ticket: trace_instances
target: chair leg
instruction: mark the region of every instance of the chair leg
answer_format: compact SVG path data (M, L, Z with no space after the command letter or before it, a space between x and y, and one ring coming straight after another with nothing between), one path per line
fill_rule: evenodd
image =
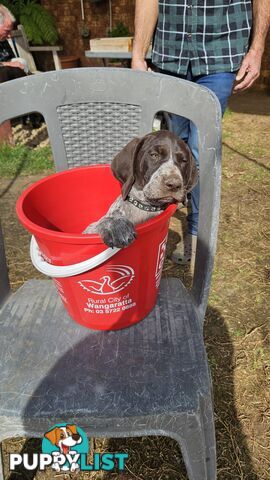
M4 473L3 458L3 454L2 443L0 440L0 480L4 480Z
M170 427L170 434L168 431L168 433L171 437L178 441L186 468L189 480L216 480L216 463L215 440L212 418L209 416L210 424L207 426L206 424L209 418L203 417L200 411L193 414L183 414L178 416L171 421L169 426L173 428L173 432Z
M214 423L212 403L212 398L201 398L200 405L200 418L203 430L205 443L206 462L207 472L207 479L216 479L216 443Z
M198 419L193 414L185 423L181 425L180 438L180 446L183 457L187 471L189 480L208 480L207 475L206 462L204 444L203 433L199 425Z

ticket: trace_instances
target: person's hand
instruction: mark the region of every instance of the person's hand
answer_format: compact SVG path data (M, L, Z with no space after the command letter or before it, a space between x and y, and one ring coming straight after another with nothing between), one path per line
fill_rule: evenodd
M10 66L14 67L12 66L14 66L23 70L24 70L25 66L24 64L19 61L12 61L11 63L10 61Z
M134 57L133 56L131 64L131 68L135 70L146 71L151 71L151 70L147 65L147 64L146 60L142 59L138 59Z
M251 87L260 74L261 63L262 57L262 53L255 50L250 49L244 58L236 77L236 81L241 83L238 83L234 86L233 93L241 92Z

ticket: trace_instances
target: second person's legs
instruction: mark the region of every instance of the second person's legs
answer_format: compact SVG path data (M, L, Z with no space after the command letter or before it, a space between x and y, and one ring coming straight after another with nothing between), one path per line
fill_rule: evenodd
M200 192L199 181L190 194L189 207L189 213L187 218L188 226L188 234L184 240L184 244L178 244L176 249L173 254L172 258L176 263L183 264L189 263L195 254L196 244L196 239L198 230L199 212L199 200ZM235 77L235 73L224 73L220 73L196 77L191 80L198 84L205 86L215 93L220 102L223 116L225 111L229 97L231 93ZM195 159L197 165L199 169L198 135L196 126L192 122L185 119L188 123L189 127L188 139L184 136L181 135L181 127L183 123L182 117L174 115L172 117L172 127L173 131L187 142ZM187 127L187 123L185 125L185 134Z

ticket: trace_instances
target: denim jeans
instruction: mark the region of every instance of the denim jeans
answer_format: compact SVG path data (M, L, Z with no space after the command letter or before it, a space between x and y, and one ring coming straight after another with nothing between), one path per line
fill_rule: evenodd
M197 77L193 77L190 71L189 71L186 77L178 77L189 80L206 87L215 93L220 102L223 115L227 105L228 99L231 93L236 74L234 73L219 73L201 76ZM187 142L195 159L198 168L199 170L198 138L197 131L194 123L183 117L171 114L171 128L173 132ZM197 235L199 215L199 201L200 191L198 182L197 184L189 195L189 213L187 217L188 227L188 232L193 235Z

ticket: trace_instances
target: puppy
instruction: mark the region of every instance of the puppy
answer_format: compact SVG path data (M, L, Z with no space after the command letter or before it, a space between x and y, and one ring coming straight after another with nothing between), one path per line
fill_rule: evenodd
M122 248L128 246L137 237L134 226L147 220L161 213L169 204L181 202L186 204L187 198L187 193L191 191L197 181L198 176L196 164L189 148L184 141L169 131L162 130L147 135L141 138L136 138L129 142L112 161L111 168L114 175L122 184L122 193L111 206L105 216L98 221L89 225L82 233L98 233L107 246Z

